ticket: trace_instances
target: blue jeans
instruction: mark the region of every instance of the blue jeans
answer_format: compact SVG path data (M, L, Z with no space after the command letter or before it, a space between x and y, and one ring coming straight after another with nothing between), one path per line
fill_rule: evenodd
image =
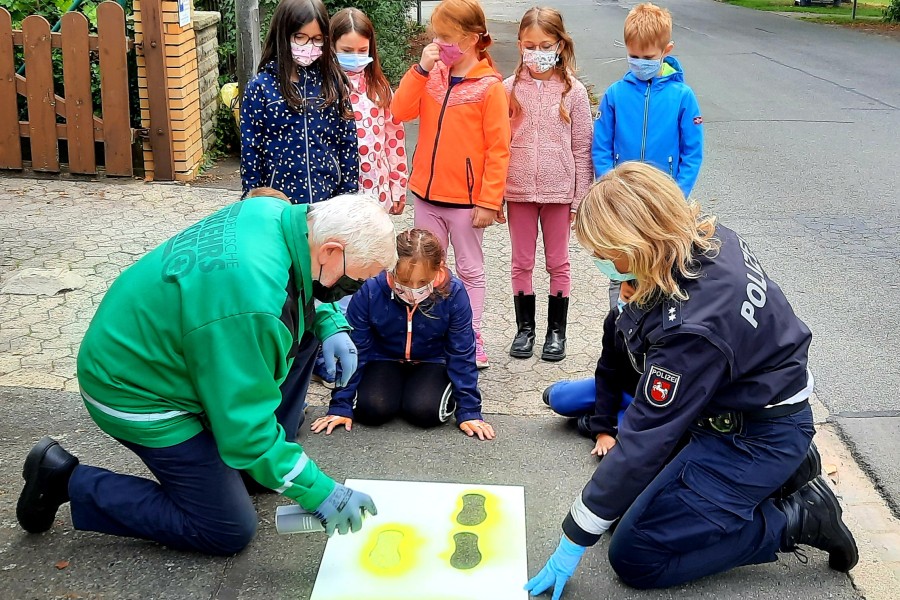
M576 418L594 413L596 389L594 377L584 379L558 382L550 386L549 399L549 404L552 410L561 416ZM621 421L625 410L633 400L633 396L623 392L621 405L618 414L618 421Z
M609 560L617 575L628 585L639 588L660 588L673 586L741 566L773 562L781 548L786 519L769 496L787 480L804 459L815 431L811 409L807 407L795 414L764 421L746 421L739 433L725 434L706 429L692 428L689 442L638 497L622 518L609 544Z
M257 514L239 473L222 462L212 433L205 430L184 442L167 448L152 448L118 440L145 463L158 481L116 473L100 468L81 464L75 468L68 485L73 523L75 529L152 540L178 550L189 550L218 555L229 555L241 551L254 537L257 526ZM275 414L289 441L295 441L304 417L305 400L318 341L309 333L302 340L288 376L282 385L282 402Z

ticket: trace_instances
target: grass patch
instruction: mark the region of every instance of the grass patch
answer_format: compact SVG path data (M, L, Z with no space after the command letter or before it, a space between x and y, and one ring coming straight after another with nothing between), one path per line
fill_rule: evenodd
M725 0L727 3L748 8L765 11L806 13L820 15L826 15L832 17L849 19L852 13L852 3L845 3L838 7L819 4L806 7L794 6L793 0ZM871 17L880 19L889 0L866 0L857 4L857 17Z

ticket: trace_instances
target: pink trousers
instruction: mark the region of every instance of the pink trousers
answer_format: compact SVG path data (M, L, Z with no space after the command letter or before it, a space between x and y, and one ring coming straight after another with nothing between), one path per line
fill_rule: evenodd
M480 334L485 296L485 286L484 255L482 245L484 230L472 227L472 208L448 208L435 205L416 197L414 227L428 230L436 235L445 250L452 244L455 256L455 272L464 285L468 294L473 314L473 329Z
M564 297L569 297L571 286L569 251L570 221L570 204L542 204L530 202L507 202L507 216L512 248L511 267L512 288L514 296L522 291L527 295L534 294L533 281L533 271L535 266L538 229L539 222L543 238L546 269L550 277L550 287L549 294L555 296L560 291Z

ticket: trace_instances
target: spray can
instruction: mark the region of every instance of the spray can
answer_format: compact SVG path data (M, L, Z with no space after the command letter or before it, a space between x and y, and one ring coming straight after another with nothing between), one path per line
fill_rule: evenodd
M326 531L324 525L315 515L304 510L298 505L286 505L284 506L277 506L275 514L275 521L276 531L280 534L307 533L322 532Z

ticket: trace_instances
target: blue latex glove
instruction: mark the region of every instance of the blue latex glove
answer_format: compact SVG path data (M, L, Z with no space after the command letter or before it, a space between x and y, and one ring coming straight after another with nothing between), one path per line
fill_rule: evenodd
M324 522L327 534L329 538L337 530L339 534L343 535L351 531L355 533L361 529L363 516L367 512L373 515L377 515L377 510L371 497L364 493L356 491L336 483L334 489L313 513Z
M542 570L526 584L524 589L532 595L540 595L549 588L553 588L552 600L559 600L567 581L574 573L586 549L576 544L563 535L557 548L551 556Z
M337 361L341 364L341 377L335 380L336 387L345 387L358 366L357 350L348 333L343 331L339 331L326 339L322 343L322 354L326 370L330 378L335 378Z

